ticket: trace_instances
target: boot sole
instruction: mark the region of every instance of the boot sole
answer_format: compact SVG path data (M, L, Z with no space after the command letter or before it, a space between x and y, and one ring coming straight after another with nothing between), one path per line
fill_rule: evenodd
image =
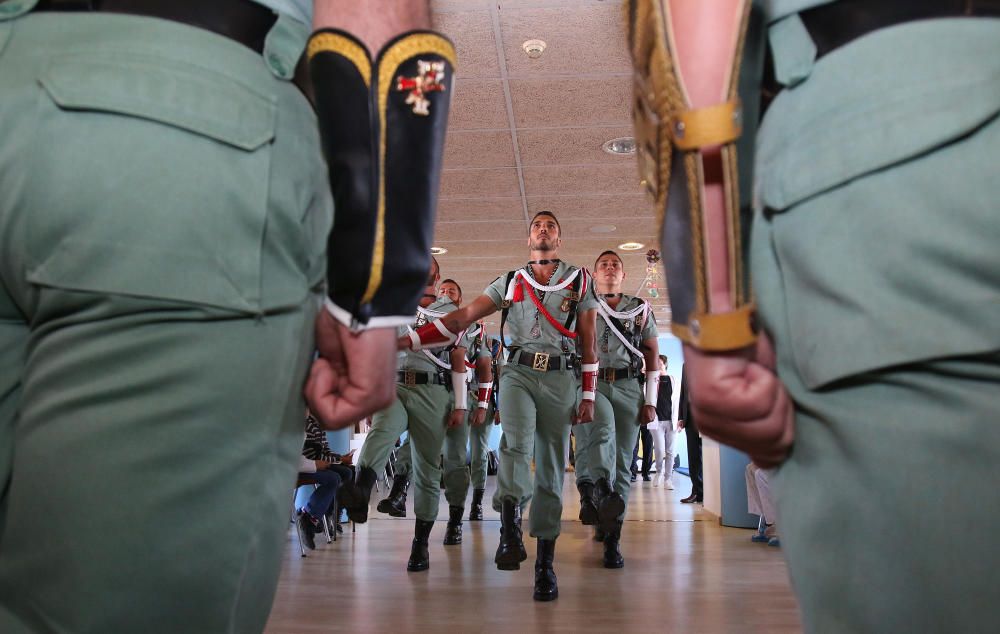
M585 506L580 508L579 519L584 525L596 525L599 521L599 512L597 508L593 506Z
M429 562L427 563L412 564L408 562L407 567L407 572L418 572L425 571L429 569Z
M599 524L602 530L606 533L612 533L617 526L618 517L624 513L626 509L625 501L617 494L612 494L605 499L598 511L599 520Z
M495 556L495 564L499 570L511 571L520 569L520 563L527 559L527 554L522 546L516 557L505 557Z
M558 598L558 591L551 594L540 594L536 593L532 596L535 601L546 602L554 600Z
M457 541L456 539L446 539L443 541L443 545L447 546L454 545L461 545L462 543L462 539L458 537Z
M620 561L613 562L609 562L605 560L603 563L603 567L607 569L619 569L623 568L625 564L624 560Z

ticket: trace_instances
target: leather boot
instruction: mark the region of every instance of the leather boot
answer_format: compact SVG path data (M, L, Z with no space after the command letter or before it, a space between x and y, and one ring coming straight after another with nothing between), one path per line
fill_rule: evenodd
M558 597L557 579L553 567L555 539L537 539L537 551L535 567L535 581L533 598L537 601L551 601Z
M360 524L367 521L371 491L376 481L376 474L374 470L368 467L361 467L355 482L342 487L338 493L341 506L346 509L350 520Z
M405 505L407 498L407 492L410 482L408 475L398 475L394 477L393 484L387 497L379 502L377 509L380 513L385 513L393 517L406 517L406 509Z
M511 497L506 497L502 500L501 517L501 539L495 557L495 562L499 570L518 570L520 562L525 560L527 556L522 537L520 511L519 505Z
M423 571L429 569L429 560L428 543L429 535L433 526L434 522L416 519L415 526L414 537L411 548L411 554L407 564L407 571Z
M458 545L462 543L462 517L464 513L464 508L459 506L449 506L449 520L447 524L443 545Z
M598 522L598 508L594 499L594 495L595 485L588 481L583 481L576 484L580 495L580 506L579 519L585 525L596 525Z
M599 525L595 527L593 539L594 542L603 543L606 536L606 534Z
M595 485L595 498L597 502L599 524L606 534L613 532L619 518L625 511L625 502L621 495L613 491L610 485L606 479L600 478Z
M614 569L623 568L625 563L620 551L620 537L623 522L618 521L615 530L605 535L604 546L603 564L605 568Z
M482 502L484 494L484 489L474 489L472 503L469 516L469 521L481 521L483 518Z

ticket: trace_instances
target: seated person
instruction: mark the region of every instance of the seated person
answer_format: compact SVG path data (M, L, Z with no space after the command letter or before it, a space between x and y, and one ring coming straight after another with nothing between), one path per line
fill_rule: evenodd
M299 476L315 482L319 485L314 491L305 507L299 510L298 522L301 529L305 545L311 550L315 549L314 535L321 531L321 517L330 515L335 506L337 492L344 480L353 478L353 471L350 466L352 458L352 453L342 456L331 451L325 433L312 415L307 413L305 438L300 465Z
M769 546L780 547L776 524L776 511L770 491L769 478L769 470L763 469L750 462L746 468L746 480L748 503L748 512L759 515L762 521L759 532L750 539L755 542L766 542Z

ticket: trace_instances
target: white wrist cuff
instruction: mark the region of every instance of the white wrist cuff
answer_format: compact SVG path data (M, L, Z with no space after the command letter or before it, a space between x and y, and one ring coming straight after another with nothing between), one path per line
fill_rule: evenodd
M369 320L367 324L361 324L356 321L350 312L338 306L329 298L325 298L324 303L325 310L336 320L349 328L354 332L361 332L367 330L378 328L394 328L409 325L413 320L413 316L394 316L374 317Z
M454 409L459 409L468 410L468 390L465 382L466 374L463 372L455 372L451 372L452 386L454 393Z
M657 400L659 380L659 372L655 371L647 371L645 374L646 379L645 384L645 404L655 407Z
M582 372L597 372L599 368L599 363L589 363L591 364L584 363L582 366Z
M594 401L596 397L596 393L593 391L582 391L582 400Z

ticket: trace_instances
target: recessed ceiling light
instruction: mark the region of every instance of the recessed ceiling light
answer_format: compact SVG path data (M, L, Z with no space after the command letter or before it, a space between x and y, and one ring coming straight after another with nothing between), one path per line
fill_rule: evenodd
M547 46L545 41L538 39L529 39L522 43L522 48L529 58L534 59L540 58Z
M627 242L619 245L618 246L619 249L627 251L633 251L642 249L645 245L641 243L633 242Z
M620 137L608 141L603 144L602 149L607 153L615 155L632 155L636 153L636 143L634 137Z
M441 255L446 253L449 251L445 248L439 247L432 247L430 251L432 255Z
M590 232L595 233L609 233L613 232L617 229L616 225L610 224L598 224L589 228Z

